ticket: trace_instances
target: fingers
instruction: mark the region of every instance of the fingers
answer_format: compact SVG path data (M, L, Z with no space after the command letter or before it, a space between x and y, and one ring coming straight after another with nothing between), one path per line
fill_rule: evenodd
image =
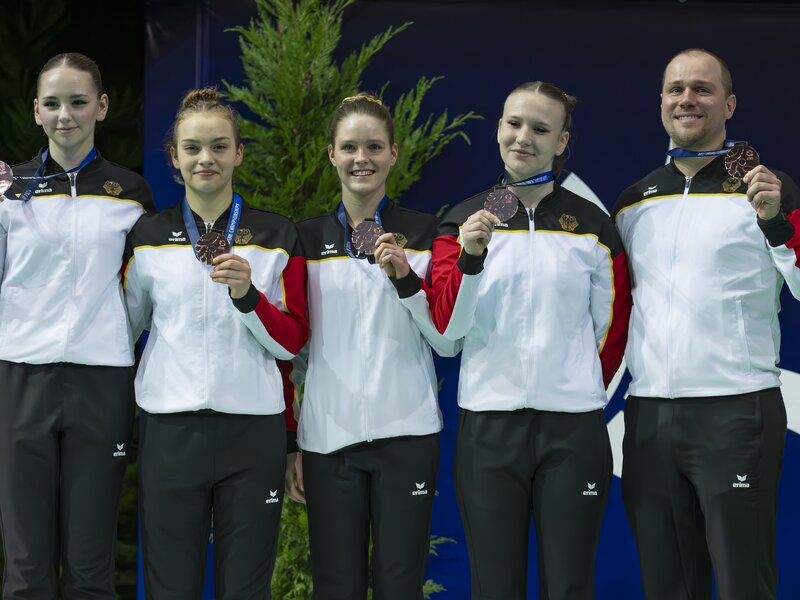
M461 231L461 236L464 248L467 253L473 255L480 255L488 245L490 241L496 224L501 223L497 217L485 210L479 210L468 218L462 226Z
M779 178L763 165L759 165L745 175L742 181L748 185L747 192L748 201L757 212L760 218L767 219L774 217L780 211L781 197L781 182Z
M285 478L285 495L294 501L302 504L306 503L304 492L301 452L287 454L287 462Z
M393 234L384 234L379 238L374 257L377 264L385 270L388 276L395 278L402 278L406 276L410 269L404 249L397 244Z

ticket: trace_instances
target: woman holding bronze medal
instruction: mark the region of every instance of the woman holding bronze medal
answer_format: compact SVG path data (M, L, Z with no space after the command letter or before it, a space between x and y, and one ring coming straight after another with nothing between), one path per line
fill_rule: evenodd
M440 354L453 355L458 344L445 341L432 324L427 297L431 245L437 228L435 217L399 207L385 196L386 179L398 153L391 114L381 101L367 93L344 99L334 112L329 132L328 156L342 183L342 200L333 212L298 223L307 263L310 325L309 357L298 435L303 460L296 463L296 481L289 495L307 503L315 600L365 600L369 578L368 547L372 538L371 578L376 600L421 600L439 455L439 432L442 427L431 346Z
M473 598L516 600L526 599L527 556L530 519L535 519L541 596L550 600L594 598L594 559L612 474L612 457L603 411L607 401L605 389L621 363L626 339L631 296L623 246L609 217L597 206L556 184L563 162L575 99L551 83L535 82L521 85L507 97L496 135L505 172L498 185L457 205L444 216L434 248L433 269L434 322L447 338L463 341L459 388L460 415L455 468L456 490L470 556Z
M129 235L125 276L126 299L135 338L145 329L151 330L135 380L136 400L141 409L140 474L141 534L145 593L148 598L200 598L202 591L206 552L213 511L216 599L268 598L277 545L287 454L297 448L291 433L287 439L283 381L277 361L291 359L306 342L308 331L305 297L305 267L295 226L287 218L249 206L233 190L233 173L244 157L235 110L222 103L215 88L190 91L182 101L167 145L172 164L180 171L185 187L185 198L173 207L140 220Z
M5 565L2 596L8 598L114 599L114 546L120 492L133 421L132 382L133 351L122 294L119 274L126 234L145 210L154 207L148 184L138 175L101 157L94 147L95 124L104 119L110 106L97 65L85 55L69 53L56 55L45 64L38 77L33 117L47 135L47 145L30 162L0 168L0 352L0 508Z

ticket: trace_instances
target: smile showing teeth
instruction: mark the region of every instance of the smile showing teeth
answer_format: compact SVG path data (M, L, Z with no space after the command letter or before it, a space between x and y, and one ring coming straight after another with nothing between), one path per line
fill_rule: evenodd
M677 118L681 121L685 121L698 119L701 118L697 115L682 115Z
M355 170L357 171L353 171L350 173L354 176L366 176L370 175L374 173L374 171L368 170Z

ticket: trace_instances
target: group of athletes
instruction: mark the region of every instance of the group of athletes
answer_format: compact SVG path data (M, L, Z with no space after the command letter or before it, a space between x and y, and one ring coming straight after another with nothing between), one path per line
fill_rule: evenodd
M542 599L593 599L595 554L612 477L612 457L604 415L606 388L625 357L632 376L625 412L623 498L639 553L647 600L699 600L711 598L712 567L719 599L763 600L776 598L776 503L787 424L778 371L778 297L784 281L800 299L800 191L789 177L759 164L755 150L724 135L736 105L729 69L719 57L702 49L677 53L664 70L660 116L673 145L668 162L623 191L611 214L558 184L576 100L553 83L525 82L507 95L496 132L503 172L494 186L454 206L442 219L398 206L384 194L387 177L399 154L391 114L378 98L365 93L343 99L331 117L327 155L341 182L341 200L331 212L298 223L250 205L233 191L233 172L245 157L236 112L211 88L192 90L181 101L167 144L168 157L181 176L186 193L175 206L156 214L147 182L131 171L105 160L94 148L94 129L110 108L96 64L82 54L59 54L42 67L32 108L49 141L36 158L15 166L0 208L0 517L5 561L3 600L113 599L115 525L136 403L140 407L139 498L145 596L157 600L200 598L213 515L217 599L269 598L284 494L307 505L315 600L365 600L370 584L375 600L421 600L438 466L441 417L432 353L461 356L455 483L470 559L473 600L525 599L529 526L535 523ZM134 376L134 343L149 330ZM299 382L304 390L297 423L294 410Z

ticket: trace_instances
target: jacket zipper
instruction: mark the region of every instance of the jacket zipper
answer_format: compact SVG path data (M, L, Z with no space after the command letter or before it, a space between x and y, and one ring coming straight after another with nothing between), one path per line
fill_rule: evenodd
M687 203L692 179L691 175L685 178L685 185L681 202L675 224L675 231L673 239L673 244L672 255L670 263L670 282L668 294L668 312L666 338L667 338L666 350L667 398L673 397L673 363L672 358L673 352L671 331L674 282L674 278L678 240L678 233L686 203Z
M68 178L70 183L70 191L71 199L69 204L69 208L72 218L71 236L72 248L72 255L68 267L71 272L71 299L75 298L77 286L77 276L78 220L77 187L76 186L77 173L73 172L68 174ZM64 341L64 346L62 355L65 361L68 359L68 348L70 336L70 331L72 326L71 319L68 319ZM71 316L72 311L69 311Z
M210 283L210 279L205 265L203 262L203 275L204 279L203 286L203 336L204 354L206 358L206 365L212 365L209 354L208 333L208 291ZM209 386L208 367L204 371L205 380L204 391L205 396L204 401L206 408L211 408L210 403ZM205 222L205 233L209 233L208 232L212 226Z
M533 328L534 302L535 296L534 289L534 249L533 249L535 229L534 214L535 208L526 208L529 220L529 252L528 256L529 262L528 273L529 297L530 307L528 323L529 326L528 339L533 340L534 333ZM529 365L527 376L528 380L527 391L525 399L525 407L528 408L533 406L530 396L530 392L534 388L530 380L535 372L535 367L533 360L532 344L526 344L528 351L527 361Z

